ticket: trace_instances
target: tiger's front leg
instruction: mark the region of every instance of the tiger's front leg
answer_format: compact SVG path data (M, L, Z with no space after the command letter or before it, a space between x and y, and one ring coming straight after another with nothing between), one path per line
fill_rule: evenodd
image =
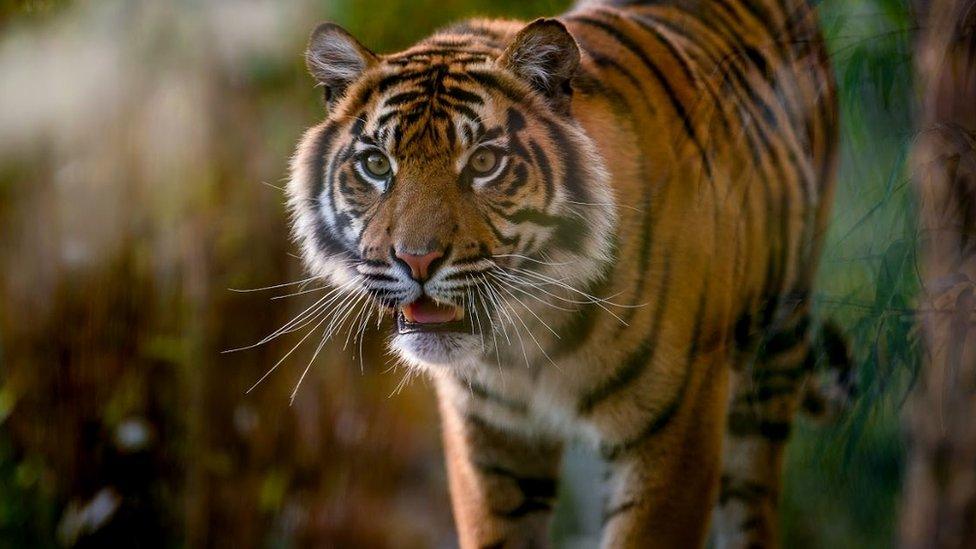
M452 391L442 385L453 381L439 380L437 384L442 420L443 440L454 516L462 549L525 549L549 546L549 521L555 500L562 448L561 443L526 437L498 429L466 410L464 404L451 400Z
M700 356L691 367L688 385L683 393L645 419L643 431L625 444L604 445L603 454L609 465L609 491L604 511L602 545L605 549L634 548L688 549L704 546L708 532L710 513L718 492L721 467L721 449L726 413L727 362L714 354Z

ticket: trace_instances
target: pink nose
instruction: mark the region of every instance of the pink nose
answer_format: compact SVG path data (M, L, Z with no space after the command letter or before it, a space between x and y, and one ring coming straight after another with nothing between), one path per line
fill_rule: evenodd
M412 277L419 281L424 281L429 277L431 264L436 260L444 256L443 251L433 251L423 255L417 255L397 251L395 255L410 267Z

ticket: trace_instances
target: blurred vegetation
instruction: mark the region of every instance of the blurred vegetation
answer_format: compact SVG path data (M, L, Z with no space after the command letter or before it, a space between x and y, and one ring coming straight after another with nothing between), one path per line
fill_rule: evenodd
M803 421L789 447L784 500L784 535L791 547L889 547L894 544L904 453L898 414L919 365L921 350L913 310L920 285L916 253L917 229L915 199L908 169L908 154L913 138L914 95L912 54L916 29L909 2L902 0L825 0L821 5L821 16L840 89L842 154L835 206L819 275L816 303L820 314L837 320L848 334L859 371L860 394L853 411L836 426L815 426Z
M341 0L330 2L69 2L0 0L0 323L0 547L208 545L261 546L412 547L453 546L453 535L431 391L419 380L392 396L401 378L374 344L361 359L340 346L329 347L312 368L291 408L287 398L311 355L305 348L250 395L244 391L297 342L297 338L230 355L220 351L258 341L308 305L307 296L271 301L268 296L290 292L234 293L227 288L253 288L301 279L301 268L288 241L279 186L294 144L304 129L322 116L322 107L299 55L316 20L335 19L377 52L399 49L451 20L477 15L528 18L561 12L570 2L550 0ZM860 368L861 396L853 412L835 426L802 422L789 448L783 533L786 547L886 547L892 544L903 458L897 414L920 358L912 310L918 290L915 212L905 157L912 138L914 20L905 0L823 0L822 16L841 89L843 149L836 205L820 275L817 311L840 322L851 337ZM592 539L594 523L589 458L573 453L556 532L566 546Z

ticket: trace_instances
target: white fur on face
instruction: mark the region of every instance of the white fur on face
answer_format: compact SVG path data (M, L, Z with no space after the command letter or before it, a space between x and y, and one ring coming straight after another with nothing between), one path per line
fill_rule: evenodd
M412 367L429 372L441 370L447 367L458 367L475 361L483 352L481 337L477 335L454 333L415 333L411 334L397 334L390 342L390 348Z

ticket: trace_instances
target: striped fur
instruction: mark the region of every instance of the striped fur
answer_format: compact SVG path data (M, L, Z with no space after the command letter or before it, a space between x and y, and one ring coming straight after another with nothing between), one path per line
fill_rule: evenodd
M407 364L434 379L440 403L453 505L462 547L533 547L546 544L546 520L554 498L561 442L574 437L591 442L610 465L603 543L607 547L690 547L703 545L711 522L718 547L775 546L779 463L813 361L809 297L832 193L836 124L834 89L813 10L802 0L587 1L555 21L474 20L442 30L402 53L377 56L332 24L318 28L309 47L309 67L326 90L329 118L306 133L294 158L288 191L294 231L310 271L352 292L368 293L381 308L398 308L425 295L466 309L471 333L394 335L391 346ZM414 280L395 255L401 249L413 254L444 252L429 280ZM480 147L490 147L500 160L495 174L474 175L469 160ZM365 172L361 158L379 150L391 160L390 176L378 179Z

